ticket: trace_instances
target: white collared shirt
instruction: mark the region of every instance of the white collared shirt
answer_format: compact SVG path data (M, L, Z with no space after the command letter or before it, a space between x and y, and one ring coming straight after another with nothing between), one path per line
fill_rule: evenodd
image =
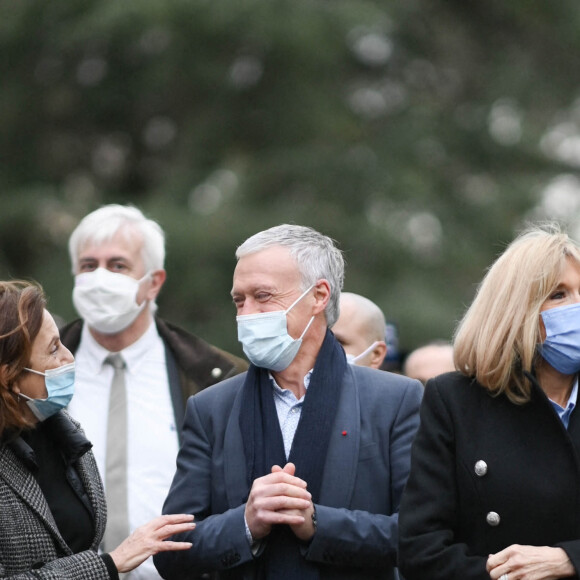
M286 459L288 459L293 441L301 415L305 394L299 400L290 389L284 389L279 386L271 373L268 373L272 383L274 400L283 440L284 444ZM304 378L304 385L306 390L308 389L310 382L312 372L312 368Z
M178 449L178 436L169 387L164 344L153 322L140 339L121 352L127 366L125 376L128 416L128 467L129 523L131 532L160 514L175 472L175 461ZM96 342L84 324L79 347L75 356L76 366L75 393L68 409L72 416L80 422L88 438L93 444L93 450L101 476L105 479L107 423L110 390L114 369L103 361L109 352ZM130 575L131 580L160 579L150 558Z
M578 376L576 376L571 394L565 408L562 407L557 403L551 399L549 399L552 405L562 422L565 428L568 429L571 414L575 407L577 402L578 392Z

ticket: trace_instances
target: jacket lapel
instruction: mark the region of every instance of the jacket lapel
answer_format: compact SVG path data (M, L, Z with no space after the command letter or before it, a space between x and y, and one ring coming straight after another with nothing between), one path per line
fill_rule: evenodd
M75 466L91 503L93 509L94 517L95 532L92 547L97 550L104 534L106 522L106 502L104 492L94 457L91 453L86 453L76 462Z
M239 422L243 388L237 390L231 412L229 416L225 434L224 445L224 470L225 486L228 505L231 508L238 506L246 501L249 493L246 464L242 438ZM246 377L243 373L242 377Z
M57 527L53 516L42 492L36 480L32 474L22 463L16 456L13 451L4 445L0 449L0 462L3 466L0 476L13 491L16 495L22 499L39 518L44 524L54 537L62 551L67 554L72 554L70 549L62 537Z
M360 440L360 403L353 371L349 366L344 375L339 404L330 440L321 488L320 504L332 507L346 507L350 505L354 487L359 454Z

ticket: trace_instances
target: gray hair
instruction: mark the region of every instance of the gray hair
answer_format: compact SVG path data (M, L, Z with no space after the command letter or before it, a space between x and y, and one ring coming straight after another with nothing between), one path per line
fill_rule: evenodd
M283 224L268 229L251 236L236 249L236 256L238 260L244 256L255 253L274 246L280 246L288 248L298 267L302 281L302 290L305 290L321 279L327 280L330 286L330 298L325 311L327 326L332 326L336 321L339 315L339 301L344 279L344 260L341 252L335 245L334 241L330 238L309 227L295 225Z
M78 262L78 258L81 248L90 242L98 245L110 241L118 232L122 232L128 237L135 231L142 237L143 242L142 257L147 271L163 269L165 256L165 239L163 230L156 222L145 217L143 213L135 207L115 204L110 204L93 211L83 218L72 233L69 240L69 252L71 260L73 275Z

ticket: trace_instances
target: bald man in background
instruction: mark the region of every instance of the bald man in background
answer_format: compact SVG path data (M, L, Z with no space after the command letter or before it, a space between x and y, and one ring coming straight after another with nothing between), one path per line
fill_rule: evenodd
M444 341L434 341L418 348L410 353L406 359L403 368L403 372L406 376L420 380L425 385L429 379L444 373L456 370L454 362L452 345Z
M352 363L379 369L387 353L387 348L385 340L386 324L383 312L374 302L358 294L347 292L342 292L340 298L340 315L332 330L336 338L341 343L347 355L347 359Z

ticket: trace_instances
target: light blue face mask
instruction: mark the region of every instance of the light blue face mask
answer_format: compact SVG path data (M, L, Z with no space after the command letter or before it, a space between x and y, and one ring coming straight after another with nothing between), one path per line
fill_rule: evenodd
M358 355L346 354L347 363L351 364L356 365L359 361L364 359L367 355L371 353L375 347L379 344L379 341L375 341L366 349Z
M554 308L541 312L542 319L546 330L546 339L539 347L540 354L550 365L563 374L572 375L580 372L580 304L574 304Z
M46 399L33 399L21 393L20 396L26 400L28 406L32 412L39 421L45 420L67 406L70 402L74 394L75 372L75 362L52 369L48 369L43 373L26 367L25 370L45 377L45 383L48 395Z
M313 315L299 339L294 339L287 333L287 314L315 285L311 285L287 310L276 311L237 316L238 339L242 344L244 352L251 363L258 367L278 372L287 368L295 358L302 343L303 338L314 319Z

